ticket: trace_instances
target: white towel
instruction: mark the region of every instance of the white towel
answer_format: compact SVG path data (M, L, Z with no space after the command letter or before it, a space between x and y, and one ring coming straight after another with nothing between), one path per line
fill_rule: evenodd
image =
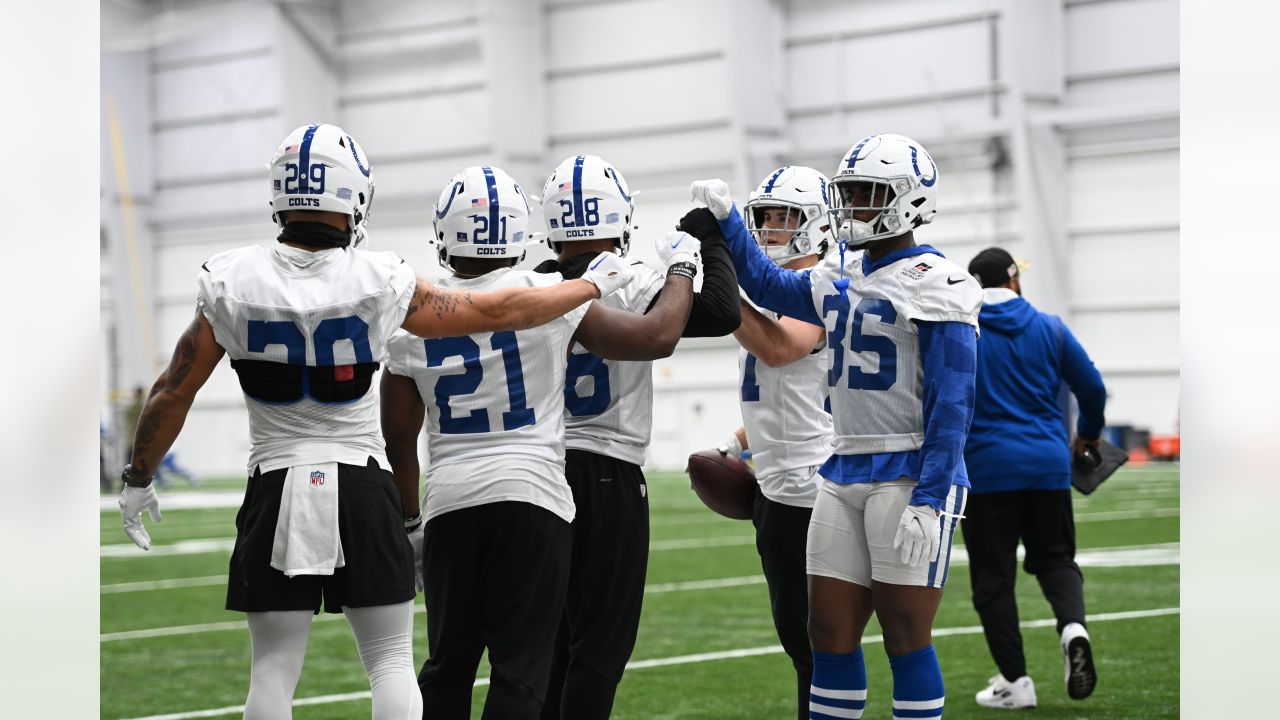
M290 577L298 575L332 575L335 569L345 565L338 524L338 463L330 462L289 468L285 478L279 515L277 521L270 565Z

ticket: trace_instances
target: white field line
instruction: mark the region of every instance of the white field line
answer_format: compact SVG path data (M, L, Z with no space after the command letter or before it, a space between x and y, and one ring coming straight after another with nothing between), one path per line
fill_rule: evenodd
M783 648L779 645L765 646L634 661L626 665L626 670L637 670L649 668L691 664L772 654L783 653ZM244 705L132 718L126 720L184 720L239 715L243 713ZM1089 622L1098 622L1128 620L1180 614L1180 607L1168 607L1145 610L1093 614L1086 616ZM368 690L295 699L292 703L294 707L335 703L369 699L371 695ZM980 634L982 630L981 626L935 628L931 634L935 637L958 636ZM1056 619L1040 619L1020 622L1020 628L1029 629L1055 626ZM863 645L880 643L883 638L881 634L863 638ZM474 687L488 686L488 677L476 679Z
M99 594L110 594L184 588L195 587L225 585L227 580L227 575L217 575L213 576L193 577L101 585Z
M1120 567L1176 565L1180 563L1178 542L1163 544L1106 548L1078 553L1076 559L1081 567ZM100 634L100 643L246 629L247 625L243 619L210 623L141 629ZM653 594L686 591L695 591L765 584L763 575L744 576L646 585L645 594ZM969 557L962 546L953 549L952 566L966 565ZM191 578L186 580L197 581L201 584L222 584L226 580L221 576L209 576L205 578ZM343 619L344 615L323 613L315 618L314 622L327 622ZM183 579L168 581L155 581L172 583L179 588ZM418 613L426 612L424 606L418 605L414 610ZM1023 550L1020 546L1018 556L1023 557ZM117 590L114 592L126 592L131 590ZM126 584L139 585L144 583Z

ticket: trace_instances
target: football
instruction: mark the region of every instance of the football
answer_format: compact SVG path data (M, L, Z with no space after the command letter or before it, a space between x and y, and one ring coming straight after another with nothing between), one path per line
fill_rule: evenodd
M738 457L724 454L715 449L697 451L689 456L686 471L690 478L692 488L705 505L718 514L733 519L744 520L752 518L757 483L753 470Z

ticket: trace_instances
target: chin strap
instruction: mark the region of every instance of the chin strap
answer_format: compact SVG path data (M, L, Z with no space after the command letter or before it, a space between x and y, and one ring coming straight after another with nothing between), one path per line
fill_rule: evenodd
M841 269L840 276L833 280L833 285L840 295L842 305L847 307L849 303L847 295L847 290L850 282L848 277L846 277L845 254L847 247L847 241L842 238L839 242L840 265Z
M291 242L313 247L328 248L341 248L349 246L352 239L350 231L341 230L325 223L300 221L295 221L286 224L276 239L280 242Z

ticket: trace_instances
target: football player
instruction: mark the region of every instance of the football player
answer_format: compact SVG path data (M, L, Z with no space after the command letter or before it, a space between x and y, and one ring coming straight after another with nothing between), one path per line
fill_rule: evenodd
M796 671L798 717L807 719L813 660L807 634L806 537L821 478L816 470L831 454L833 426L826 408L827 384L826 332L823 326L788 317L763 314L744 300L741 307L742 325L733 333L742 347L739 356L741 410L744 426L728 436L719 448L722 453L737 455L750 448L758 483L752 517L756 532L756 545L767 582L775 630ZM791 165L772 172L752 194L743 211L748 231L772 261L787 270L812 269L835 243L827 198L827 178L812 168Z
M809 636L815 659L809 710L812 718L861 718L867 685L860 638L873 611L880 621L893 676L893 710L897 717L934 718L943 715L943 680L930 632L946 579L955 524L963 511L968 484L963 462L963 447L973 408L980 286L969 274L928 245L916 245L913 229L934 220L939 171L921 144L900 135L871 135L860 141L845 155L828 188L840 249L815 269L799 271L779 269L753 241L722 180L694 182L691 193L716 213L747 296L762 307L827 328L830 400L835 429L834 454L818 469L823 478L808 534ZM859 258L848 250L865 248Z
M512 288L492 292L442 290L420 278L398 256L353 248L368 215L374 189L369 160L351 136L335 125L313 124L297 128L281 143L270 162L273 216L280 229L276 246L257 245L220 253L204 263L198 278L197 311L142 409L120 503L125 532L143 550L151 546L140 513L161 520L152 475L180 431L195 396L224 355L229 355L248 406L252 445L245 498L236 519L237 536L230 563L226 608L247 613L253 656L245 719L288 718L304 658L311 620L323 601L326 612L345 612L371 683L374 719L421 718L421 702L412 661L413 550L381 436L371 382L395 328L434 337L489 330L508 331L537 326L626 283L630 270L609 253L595 260L584 281L543 288Z
M566 432L566 474L578 512L572 527L572 560L568 591L542 717L548 719L596 720L609 717L618 684L635 643L643 596L649 541L647 488L641 470L652 427L652 368L649 362L616 362L577 345L570 356L565 388ZM616 168L595 155L567 157L546 179L541 200L552 246L559 258L542 263L537 270L560 273L565 278L580 277L598 251L616 250L625 256L629 246L634 206L626 180ZM679 227L702 241L704 279L701 291L695 295L683 336L725 336L740 324L737 280L713 215L700 208L683 217ZM631 264L638 278L626 294L603 301L606 306L642 314L650 311L665 293L663 276L636 261Z
M689 313L698 240L676 231L658 246L668 268L661 298L646 316L587 302L554 322L532 329L423 340L401 332L391 341L389 368L381 380L382 422L389 456L403 496L416 497L419 466L415 442L426 415L430 463L422 506L426 523L423 561L430 655L419 676L426 718L467 718L480 654L487 646L491 671L484 718L537 718L545 696L552 650L567 587L575 503L564 473L564 383L570 344L577 342L602 358L648 360L671 355ZM522 189L499 167L469 167L446 185L436 207L434 228L443 264L454 273L440 285L456 290L555 286L561 277L511 268L521 257L528 237L529 207Z

